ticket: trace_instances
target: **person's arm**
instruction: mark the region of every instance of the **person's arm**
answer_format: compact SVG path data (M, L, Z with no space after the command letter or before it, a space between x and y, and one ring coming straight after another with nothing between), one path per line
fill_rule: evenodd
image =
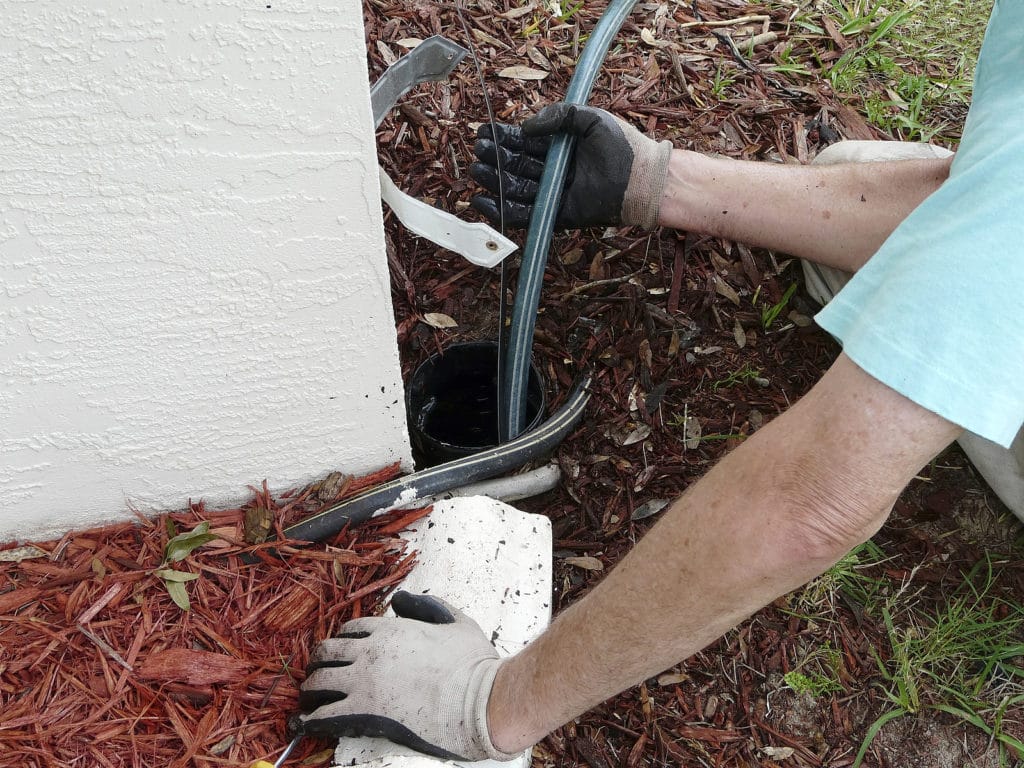
M504 180L505 224L524 227L529 220L551 137L565 131L577 139L559 210L558 225L564 228L626 224L650 228L659 225L717 236L780 251L848 271L857 271L899 223L948 177L951 158L814 166L748 161L702 155L650 139L624 121L603 110L560 103L548 106L520 126L499 125L496 130L485 124L474 148L479 160L470 167L470 173L488 192L473 198L473 205L493 221L498 221L498 166L499 147Z
M299 701L304 713L298 724L305 732L324 735L382 735L425 752L444 757L508 759L600 701L687 658L764 605L818 575L878 529L907 481L958 434L959 428L886 387L842 355L808 395L733 451L675 502L663 518L589 595L568 609L520 654L502 662L479 627L466 617L429 597L394 599L399 618L364 618L346 624L339 638L325 641L315 652Z
M921 467L957 436L959 428L899 395L841 356L817 386L792 408L749 438L681 496L650 532L590 594L566 610L543 635L499 668L487 708L491 739L496 747L508 753L523 749L596 704L692 655L761 607L819 575L881 526L901 490Z
M853 273L863 265L901 221L947 179L952 158L812 166L744 161L708 156L676 148L672 153L658 215L659 225L714 235L783 252Z

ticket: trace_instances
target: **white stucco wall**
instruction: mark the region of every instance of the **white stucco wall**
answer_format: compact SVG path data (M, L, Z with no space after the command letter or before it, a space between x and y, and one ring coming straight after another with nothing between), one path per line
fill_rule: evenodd
M354 0L320 4L211 0L195 3L155 0L121 3L60 0L4 0L0 5L0 540L47 535L124 516L130 503L145 511L181 507L189 497L220 505L239 501L264 477L277 490L304 482L333 469L360 473L398 459L410 464L382 228L360 4Z

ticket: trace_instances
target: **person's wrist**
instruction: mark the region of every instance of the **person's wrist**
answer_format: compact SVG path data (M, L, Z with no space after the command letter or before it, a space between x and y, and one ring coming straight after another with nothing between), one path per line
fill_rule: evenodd
M636 225L648 230L654 229L659 223L659 211L663 197L672 151L672 144L666 140L657 142L635 133L639 140L631 141L635 159L623 200L622 223Z
M464 722L469 728L466 743L451 750L472 760L489 759L504 761L514 759L520 752L508 752L495 745L490 735L487 708L497 671L502 664L489 645L490 653L472 664L469 670L468 679L465 683L456 683L457 687L464 687L464 700L460 703L452 701L457 705L450 718L453 723L468 713L472 713L470 720Z
M669 159L665 182L661 191L658 212L657 225L679 229L692 229L692 222L688 221L691 180L690 176L693 171L694 162L700 160L703 156L689 150L674 149Z
M494 679L487 705L487 723L490 740L495 749L508 754L518 754L532 747L547 733L533 735L527 718L531 710L516 692L515 683L515 675L509 663L510 659L505 659L499 667Z

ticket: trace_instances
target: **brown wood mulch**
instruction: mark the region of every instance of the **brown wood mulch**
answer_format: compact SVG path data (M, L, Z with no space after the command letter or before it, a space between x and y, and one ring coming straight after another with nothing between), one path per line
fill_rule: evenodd
M296 708L297 694L310 650L348 619L376 612L385 593L411 569L414 556L394 534L424 511L393 513L342 533L324 547L275 546L281 557L270 555L271 543L253 547L243 543L243 525L256 512L268 511L278 527L397 475L397 464L362 478L331 476L317 485L275 498L263 486L244 508L214 511L197 502L184 512L69 534L59 540L33 544L25 560L0 563L0 766L86 766L150 768L157 766L247 766L255 759L269 757L272 762L287 743L286 719ZM188 532L206 521L218 537L179 562L163 562L171 531ZM176 606L158 574L162 567L199 577L184 584L191 600L188 612ZM308 766L330 763L332 746L306 739L294 754ZM244 551L258 558L252 565L239 558Z
M802 292L800 266L787 256L686 232L615 230L556 234L548 259L533 356L547 381L548 402L557 406L584 365L595 367L594 395L584 421L556 452L565 477L557 492L516 505L550 516L555 531L555 610L578 600L650 528L662 506L702 475L719 457L803 395L828 367L839 349L809 320L817 308ZM535 768L671 766L850 766L870 723L888 709L873 653L886 654L885 627L853 606L838 604L827 619L801 617L785 597L701 653L560 728L534 749ZM815 4L702 0L638 4L613 44L589 103L614 111L650 134L686 148L743 159L807 163L826 145L840 139L891 139L862 117L863 94L835 94L821 71L864 40L847 37ZM497 119L515 123L563 95L580 51L607 3L563 1L561 19L541 0L476 0L464 10ZM468 199L478 191L467 173L476 126L488 117L473 63L466 61L445 83L424 85L406 96L377 132L381 162L403 190L472 219ZM427 356L457 341L495 338L497 331L497 271L480 269L404 231L385 209L387 243L402 364L407 373ZM923 472L877 540L892 559L887 568L865 571L895 585L911 573L923 585L922 604L941 603L985 552L948 513L966 503L991 516L1006 511L986 490L962 455L953 450ZM452 2L364 0L370 81L419 40L438 33L469 46ZM837 650L842 691L807 701L786 688L781 678L817 647ZM924 738L907 738L894 749L872 748L864 760L867 767L934 765L936 744ZM998 582L1019 603L1024 595L1024 569L1011 526L1002 526L1004 551L1016 550ZM944 745L962 758L993 766L991 745L980 731L968 731ZM923 536L920 520L930 519L937 487L945 490L945 528ZM927 712L909 720L924 728L949 726L953 719ZM439 330L425 320L427 313L446 313L459 327ZM798 288L773 321L764 318L793 285ZM787 75L776 68L797 60L808 75ZM953 104L942 120L959 125L965 111ZM887 82L868 83L883 97ZM1019 706L1006 723L1023 721Z

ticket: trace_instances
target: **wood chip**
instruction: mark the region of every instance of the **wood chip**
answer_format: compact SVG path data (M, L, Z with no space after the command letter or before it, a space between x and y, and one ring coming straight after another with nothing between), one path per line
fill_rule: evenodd
M0 563L0 754L19 755L24 765L96 765L105 767L245 765L280 752L287 741L285 718L297 708L298 689L309 654L320 639L334 635L346 620L378 611L387 589L415 563L394 537L396 522L412 513L388 514L338 535L328 546L262 545L263 560L252 566L239 560L243 509L209 511L200 503L156 521L132 522L69 534L63 540L38 546L53 559ZM308 488L275 498L260 485L252 505L264 505L283 526L324 508ZM176 532L210 529L227 532L221 549L195 548L172 565L165 562L169 521ZM347 496L396 477L398 466L344 483ZM164 582L171 577L188 580L191 609L187 614L175 606ZM299 748L297 759L323 752L326 744L307 738ZM334 562L342 563L340 582L335 575Z
M228 683L236 683L243 679L253 666L246 662L220 653L180 648L173 648L150 654L144 658L137 672L140 679L164 682L178 682L190 685L206 685Z

